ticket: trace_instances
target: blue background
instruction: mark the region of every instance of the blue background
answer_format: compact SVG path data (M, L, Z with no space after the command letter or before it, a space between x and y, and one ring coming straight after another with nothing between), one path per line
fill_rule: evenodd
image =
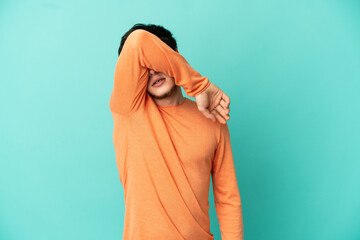
M347 0L317 0L291 1L287 0L217 1L72 1L17 1L1 0L0 5L0 79L0 240L121 239L124 213L123 189L118 177L112 140L113 123L109 107L115 65L121 36L136 23L149 23L162 25L173 33L178 43L179 51L195 69L226 92L231 98L229 126L243 209L245 240L309 240L351 240L360 239L360 125L360 2ZM220 234L210 185L211 231L218 240Z

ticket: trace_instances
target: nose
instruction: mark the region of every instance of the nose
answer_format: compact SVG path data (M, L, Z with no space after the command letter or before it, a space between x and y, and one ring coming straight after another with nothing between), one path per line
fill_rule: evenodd
M156 73L154 70L150 69L149 68L149 73L150 77Z

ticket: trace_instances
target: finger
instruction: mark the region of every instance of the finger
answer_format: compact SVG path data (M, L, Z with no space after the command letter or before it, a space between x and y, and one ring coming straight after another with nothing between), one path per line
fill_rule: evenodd
M223 92L223 97L222 97L226 103L227 104L227 108L230 104L230 100L229 96L224 93Z
M216 121L216 117L206 108L202 109L199 110L206 116L204 117L206 117L210 119L214 122Z
M221 99L220 104L226 113L227 114L228 114L230 110L228 106L227 105L227 104L224 99Z
M224 119L220 113L216 111L218 110L214 109L212 112L212 113L218 121L222 124L226 124L226 119Z
M226 120L229 120L230 116L229 115L229 108L225 108L225 109L220 105L219 105L215 108L219 114Z

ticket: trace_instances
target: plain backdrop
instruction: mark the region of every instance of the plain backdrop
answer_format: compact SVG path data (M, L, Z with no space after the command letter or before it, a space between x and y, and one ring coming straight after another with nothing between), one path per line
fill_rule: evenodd
M229 127L243 210L245 240L360 240L360 95L360 1L351 0L296 0L168 1L56 1L42 0L20 1L0 0L0 236L0 240L76 240L121 239L124 221L124 197L116 166L112 137L113 124L109 104L118 49L121 36L136 23L157 24L169 29L177 40L179 51L195 69L226 92L231 98ZM220 240L220 233L210 185L210 199L211 232Z

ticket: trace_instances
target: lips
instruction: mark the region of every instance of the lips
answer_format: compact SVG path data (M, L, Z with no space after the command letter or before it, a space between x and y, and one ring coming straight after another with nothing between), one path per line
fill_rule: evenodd
M160 79L156 79L153 83L152 85L153 87L156 82L157 84L157 81L161 80L159 81L164 80L166 79L164 78L158 78Z

